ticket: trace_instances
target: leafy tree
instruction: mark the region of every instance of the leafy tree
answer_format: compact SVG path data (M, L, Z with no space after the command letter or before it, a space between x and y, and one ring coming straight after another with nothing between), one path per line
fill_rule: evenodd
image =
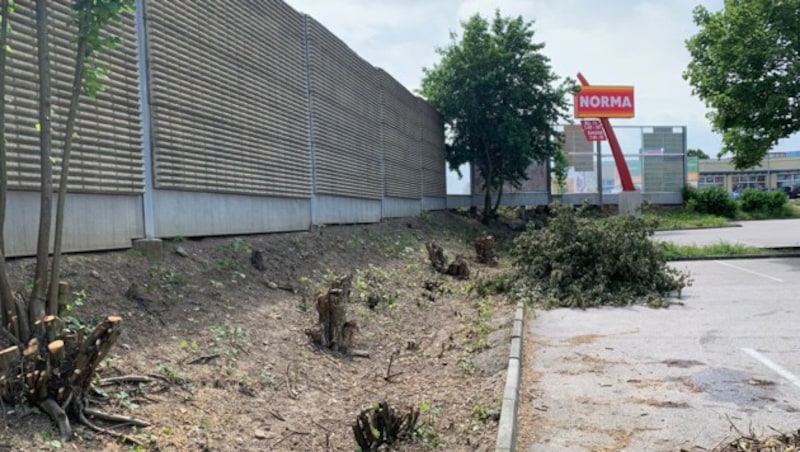
M559 84L559 79L552 71L547 57L541 53L545 44L533 42L534 31L530 22L525 22L521 16L514 18L501 17L498 10L491 22L476 14L462 24L463 34L460 40L454 32L449 47L436 49L443 59L432 68L425 68L421 93L442 114L451 139L447 147L447 159L451 168L456 170L461 164L470 163L480 176L485 194L484 222L494 215L499 204L505 182L517 187L527 178L526 170L533 163L544 164L558 152L560 135L554 128L565 116L568 104L566 95L575 89L574 82L567 80ZM497 200L492 208L491 191L497 192Z
M11 347L0 349L0 400L18 401L24 399L36 405L57 423L62 441L72 435L68 414L96 430L118 436L123 435L94 426L85 416L86 398L96 369L119 336L119 317L111 316L84 337L85 331L65 331L63 321L59 319L59 265L69 162L80 96L83 92L93 97L102 87L99 81L106 71L94 58L100 52L113 46L118 38L101 33L107 25L119 21L122 14L133 10L134 0L73 0L72 5L74 24L77 30L74 78L68 111L61 166L55 228L51 228L53 185L52 121L55 111L51 91L50 36L48 32L50 1L35 0L36 41L38 82L39 122L36 127L39 132L41 168L41 206L33 287L29 298L12 296L7 274L4 245L2 241L7 195L6 148L2 124L5 113L5 75L6 58L11 48L9 44L11 15L14 5L12 0L0 0L0 322L0 333ZM55 235L52 270L48 270L51 230Z
M555 179L559 194L562 194L566 192L569 167L570 165L568 156L566 152L563 148L559 148L553 158L553 163L551 171Z
M699 159L709 159L709 155L704 152L703 150L699 149L688 149L687 154L687 156L692 157L696 157Z
M701 29L685 42L692 58L683 76L692 86L694 91L712 110L709 116L715 131L722 132L724 147L721 153L732 152L734 165L739 169L757 166L769 150L781 139L800 131L800 0L726 0L722 11L710 12L702 5L693 9L694 21Z

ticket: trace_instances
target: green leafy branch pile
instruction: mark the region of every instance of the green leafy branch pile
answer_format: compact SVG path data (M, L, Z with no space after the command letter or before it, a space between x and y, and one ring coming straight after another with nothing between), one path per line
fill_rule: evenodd
M515 295L545 308L568 307L582 309L607 305L618 306L641 304L656 307L667 307L666 294L680 291L691 283L689 275L668 266L662 246L650 239L654 231L652 222L630 216L617 216L600 219L586 218L583 208L576 210L569 206L555 204L550 206L553 215L547 227L528 230L516 239L512 253L515 275Z

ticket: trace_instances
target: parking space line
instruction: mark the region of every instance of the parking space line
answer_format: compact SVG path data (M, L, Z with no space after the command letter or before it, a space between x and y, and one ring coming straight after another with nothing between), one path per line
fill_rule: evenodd
M720 265L726 266L732 268L766 278L778 282L784 282L784 280L768 275L758 272L751 270L732 264L725 262L715 260L714 262Z
M747 348L742 348L741 350L763 364L799 388L800 388L800 379L789 371L771 360L762 354L753 349Z

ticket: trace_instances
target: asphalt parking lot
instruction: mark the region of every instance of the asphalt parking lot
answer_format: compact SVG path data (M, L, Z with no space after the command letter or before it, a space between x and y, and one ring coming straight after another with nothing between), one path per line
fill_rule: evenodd
M691 272L695 284L684 290L680 305L658 310L641 307L618 309L536 311L534 320L526 322L530 339L525 354L533 354L533 369L524 369L523 387L527 394L520 402L532 404L536 439L531 443L518 445L519 450L540 451L618 450L649 451L707 450L738 435L730 429L733 424L746 433L752 428L756 434L773 434L772 428L790 433L800 428L800 302L800 258L682 262L674 266ZM777 228L787 231L790 224L784 221ZM792 237L782 243L791 247ZM741 234L742 228L728 228Z

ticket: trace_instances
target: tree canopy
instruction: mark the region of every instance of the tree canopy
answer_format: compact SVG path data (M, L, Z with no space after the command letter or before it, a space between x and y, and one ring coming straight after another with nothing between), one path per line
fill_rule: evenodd
M694 9L694 21L700 30L685 42L692 58L683 76L692 86L694 92L713 110L709 115L714 130L723 134L723 153L732 152L734 165L738 168L746 168L758 165L769 150L781 139L800 131L800 0L725 0L724 8L717 12L710 12L701 5Z
M696 157L699 159L709 159L709 155L704 152L703 150L699 149L695 148L697 149L688 149L687 152L687 156L692 157Z
M451 33L451 45L437 50L442 58L432 69L425 68L421 93L442 114L448 130L447 160L453 170L468 162L480 175L485 193L485 219L498 208L504 182L517 187L527 178L526 170L533 163L545 163L559 151L560 135L555 128L564 117L568 106L567 94L574 90L574 82L567 80L559 84L559 78L552 72L548 58L541 52L545 44L533 42L534 33L531 22L525 22L521 16L514 18L502 17L498 10L491 22L477 14L462 23L463 32L460 41L456 33ZM498 192L495 207L491 207L491 191Z

